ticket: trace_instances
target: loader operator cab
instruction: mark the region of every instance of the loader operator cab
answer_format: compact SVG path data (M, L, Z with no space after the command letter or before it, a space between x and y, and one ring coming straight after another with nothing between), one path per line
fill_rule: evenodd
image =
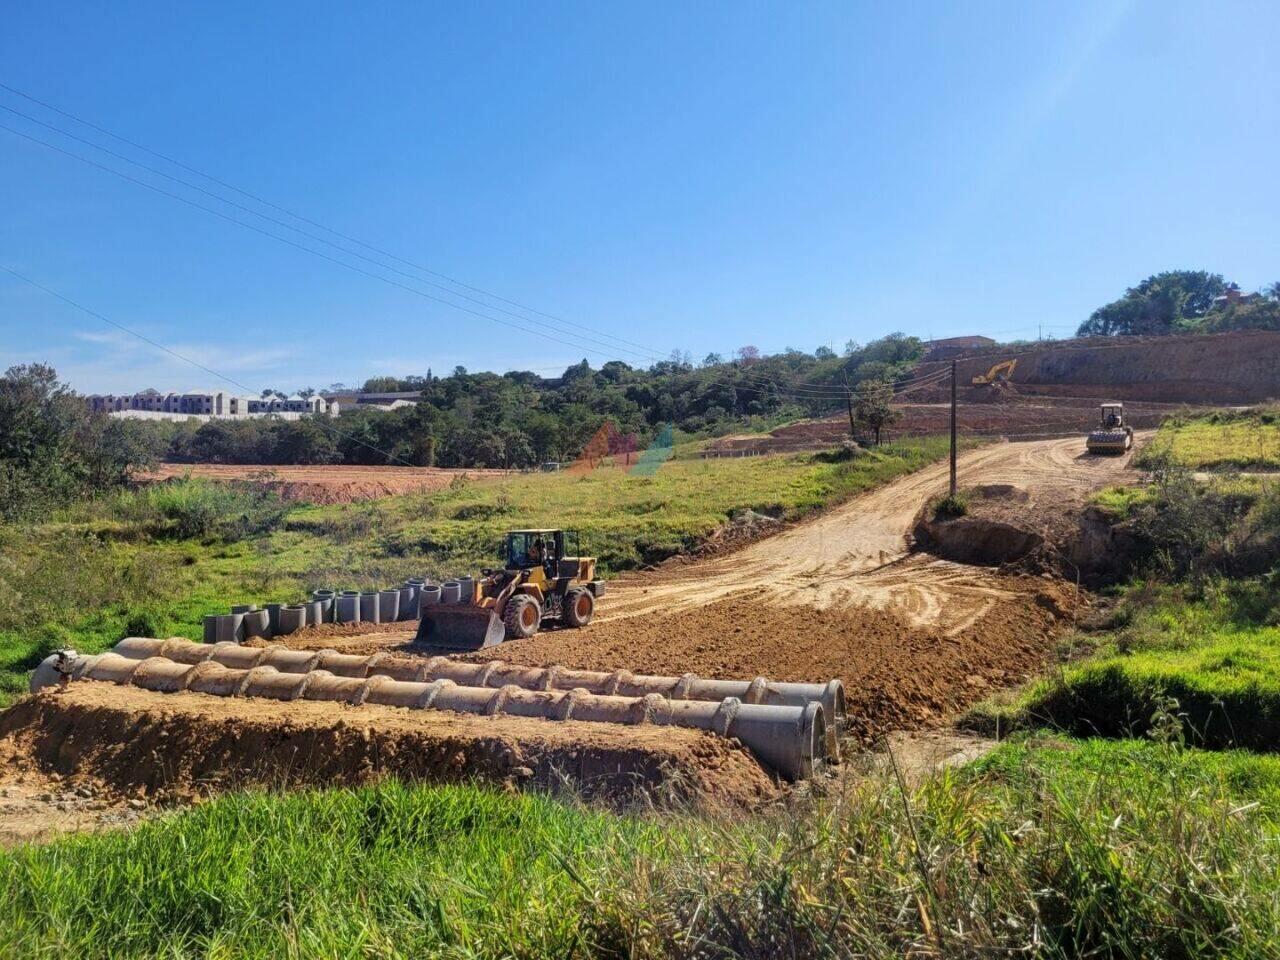
M577 532L557 530L524 530L510 532L506 539L502 554L505 570L521 570L541 567L546 571L548 579L553 579L558 575L561 562L567 558L576 558L580 555Z

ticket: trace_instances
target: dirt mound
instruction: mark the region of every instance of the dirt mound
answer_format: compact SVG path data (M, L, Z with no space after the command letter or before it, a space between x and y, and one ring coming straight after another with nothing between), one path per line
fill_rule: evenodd
M189 475L259 485L275 491L286 501L305 501L320 504L348 503L374 499L415 491L443 489L459 478L472 479L506 475L507 471L499 470L369 466L279 466L165 463L139 479L158 482Z
M500 651L468 655L467 659L494 659L529 665L560 665L609 671L623 665L634 672L673 675L692 672L704 677L749 678L760 675L781 680L821 682L838 676L845 685L852 734L866 741L890 730L933 725L992 690L1026 678L1051 659L1059 603L1070 604L1053 584L1027 577L1028 597L1052 592L1054 604L1039 604L1030 599L998 607L972 627L953 635L913 624L897 611L867 607L814 608L774 605L749 594L674 614L624 618L598 623L583 631L562 630L504 644Z
M644 800L747 805L776 796L778 787L743 747L706 733L678 728L547 721L317 702L232 699L191 693L165 694L100 682L86 681L21 700L0 715L0 755L10 770L25 764L70 783L91 782L123 794L144 793L157 800L182 802L240 786L357 785L388 776L425 782L488 782L516 788L564 789L621 806Z
M927 546L933 553L958 562L996 566L1023 561L1045 548L1045 540L1040 534L1016 524L978 516L963 516L958 518L925 520L916 528L917 542Z

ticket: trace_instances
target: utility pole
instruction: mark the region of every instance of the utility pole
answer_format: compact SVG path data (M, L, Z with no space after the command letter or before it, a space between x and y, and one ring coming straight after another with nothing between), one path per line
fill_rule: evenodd
M852 393L848 383L847 373L844 378L846 389L846 394L851 440L856 439L855 420L852 399Z
M951 399L950 422L950 495L953 499L957 493L957 361L953 358L951 366Z

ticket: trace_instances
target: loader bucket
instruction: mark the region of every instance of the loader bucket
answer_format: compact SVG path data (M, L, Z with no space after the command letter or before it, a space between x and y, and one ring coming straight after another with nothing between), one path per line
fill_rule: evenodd
M414 642L442 650L470 651L499 644L505 639L505 627L503 621L490 608L465 604L461 605L435 605L424 607L419 626Z

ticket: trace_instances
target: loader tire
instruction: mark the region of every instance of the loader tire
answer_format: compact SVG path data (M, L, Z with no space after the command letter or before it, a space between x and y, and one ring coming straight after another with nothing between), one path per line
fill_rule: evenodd
M566 591L563 601L563 620L567 626L575 628L585 627L593 619L595 600L593 594L584 586L577 586Z
M521 594L513 597L507 603L503 618L507 637L511 639L526 639L535 635L540 627L542 613L541 606L533 596Z

